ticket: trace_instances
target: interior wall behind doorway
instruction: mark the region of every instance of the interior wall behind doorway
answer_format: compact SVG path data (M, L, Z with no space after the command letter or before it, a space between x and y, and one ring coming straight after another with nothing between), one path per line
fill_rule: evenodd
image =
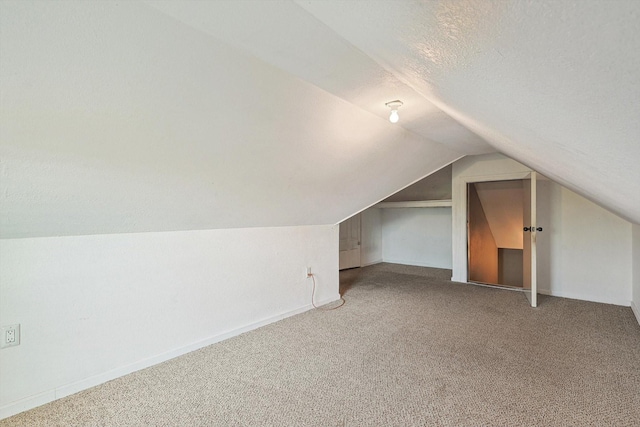
M468 189L468 203L469 215L468 219L469 235L469 280L476 282L495 284L498 283L498 249L488 221L474 184L469 184Z
M498 248L498 283L510 286L521 287L523 286L523 272L524 268L523 259L523 249L518 249Z
M501 180L499 181L478 182L468 183L469 277L469 281L491 284L519 287L523 286L523 231L524 201L523 180Z

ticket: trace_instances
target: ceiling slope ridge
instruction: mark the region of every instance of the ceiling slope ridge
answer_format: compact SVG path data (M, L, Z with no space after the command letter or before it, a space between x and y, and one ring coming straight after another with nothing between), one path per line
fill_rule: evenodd
M329 30L336 34L341 40L363 56L367 57L403 85L410 89L434 106L443 114L452 120L458 125L477 137L481 139L482 144L478 144L479 141L465 141L463 144L457 145L459 151L463 151L461 158L467 155L472 155L489 154L497 150L485 137L475 131L458 118L460 116L447 105L439 100L424 93L414 86L411 81L402 74L398 73L397 69L384 61L379 57L373 56L365 51L328 25L308 10L303 8L301 4L301 0L291 0L302 8L314 19ZM416 127L407 128L401 124L400 126L410 131ZM475 144L480 146L474 149L469 146ZM388 112L385 107L384 116ZM374 108L369 110L375 113ZM462 145L466 148L461 150ZM486 143L487 147L482 146ZM443 167L449 166L445 164ZM406 97L403 102L406 102ZM348 101L353 103L350 99ZM406 186L414 184L412 183Z
M465 154L482 154L496 151L486 141L381 66L365 52L296 2L291 1L255 2L161 2L144 0L145 5L232 48L237 49L296 78L306 82L363 110L387 120L390 111L384 104L394 99L400 99L404 102L399 127Z
M315 13L308 6L310 2L301 0L291 0L295 3L315 20L321 24L362 55L366 57L400 84L405 87L428 103L440 113L461 128L465 130L467 134L459 134L453 137L464 139L459 145L459 151L463 151L465 155L472 155L487 154L498 151L495 146L474 128L469 126L460 114L436 97L432 96L429 91L424 91L423 88L414 84L414 80L410 79L393 64L385 60L380 56L375 54L371 49L366 49L357 43L351 38L346 35L335 26L331 25ZM388 113L388 108L380 108L383 115ZM404 105L401 111L403 117L407 109ZM408 107L412 107L409 103Z

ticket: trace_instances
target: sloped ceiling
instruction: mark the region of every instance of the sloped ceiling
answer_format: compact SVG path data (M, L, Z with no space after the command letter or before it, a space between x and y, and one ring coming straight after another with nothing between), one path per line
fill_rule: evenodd
M382 118L387 119L390 111L385 103L399 98L403 101L401 126L419 135L462 151L466 154L482 154L496 151L482 139L454 120L413 89L298 5L291 1L197 1L193 2L149 0L145 3L185 23L267 62Z
M139 2L1 2L0 73L1 80L0 227L4 238L289 225L334 224L466 154L399 126L237 48ZM380 96L380 104L388 100L386 93ZM454 128L464 129L448 118Z
M383 200L383 202L396 202L413 201L436 200L452 200L452 165L449 165L421 180L411 185Z
M640 223L640 119L640 1L536 0L490 1L456 0L392 2L299 0L299 4L402 81L506 155L538 171L629 220Z
M630 220L640 223L639 158L640 33L637 24L640 2L510 2L444 1L422 2L320 1L176 2L41 2L1 1L0 6L0 227L3 237L15 237L336 223L464 155L501 151ZM385 101L403 99L400 127L388 123Z

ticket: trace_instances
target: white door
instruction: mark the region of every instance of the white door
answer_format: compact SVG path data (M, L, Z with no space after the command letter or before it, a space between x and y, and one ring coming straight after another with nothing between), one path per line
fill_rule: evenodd
M360 254L360 213L340 223L339 228L339 270L357 267L361 267Z
M524 214L523 223L524 227L523 246L523 289L528 300L533 308L537 306L537 286L536 263L536 240L537 232L543 230L537 226L536 219L536 172L532 172L530 178L523 179L524 195Z

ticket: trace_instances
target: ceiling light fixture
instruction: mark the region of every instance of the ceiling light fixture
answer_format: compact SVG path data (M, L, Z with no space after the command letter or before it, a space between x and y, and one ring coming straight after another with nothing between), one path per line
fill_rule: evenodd
M396 123L399 121L398 108L402 106L403 102L399 100L394 100L396 101L391 101L384 104L391 109L391 113L390 114L389 119L391 123Z

